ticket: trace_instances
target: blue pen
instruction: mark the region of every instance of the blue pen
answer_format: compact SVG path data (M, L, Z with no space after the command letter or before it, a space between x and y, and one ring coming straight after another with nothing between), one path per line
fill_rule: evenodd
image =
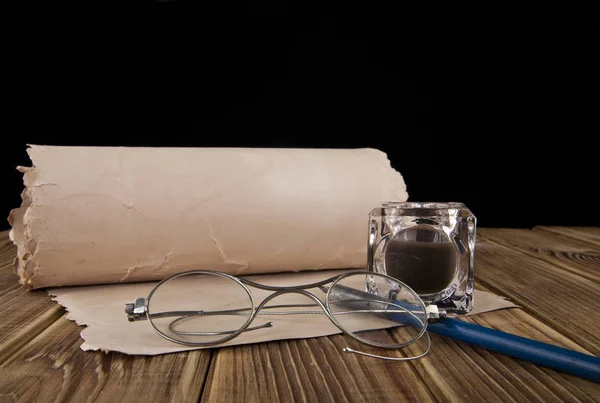
M583 378L600 383L600 358L527 338L496 330L451 318L447 318L435 323L428 324L427 331L461 341L502 354Z
M600 358L538 341L451 318L446 318L444 313L440 311L440 319L427 323L427 330L436 334L464 342L515 358L526 361L561 372L569 374L600 383ZM381 297L354 289L336 285L336 293L342 292L351 300L356 301L359 294L367 300L384 301L398 305L412 312L422 310L422 308L405 302ZM418 320L415 316L400 314L387 314L388 318L404 325L416 325L410 321ZM422 327L423 323L417 322L418 327Z

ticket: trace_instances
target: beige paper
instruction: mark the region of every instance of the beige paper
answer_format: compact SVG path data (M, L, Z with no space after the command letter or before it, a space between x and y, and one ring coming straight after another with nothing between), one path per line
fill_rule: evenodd
M373 149L343 149L146 148L33 146L27 150L35 167L23 169L25 186L22 206L12 211L9 219L12 225L11 238L18 247L16 267L22 283L31 288L154 281L174 273L191 269L210 269L236 274L261 273L339 268L364 268L366 263L366 231L368 212L383 201L406 201L408 196L402 176L392 168L384 153Z
M84 350L116 351L128 354L153 355L195 349L168 341L158 335L147 321L128 322L124 309L126 303L132 303L137 297L146 297L156 283L140 283L115 285L68 287L50 289L49 293L68 310L68 318L81 325L87 325L80 334L85 341L80 347ZM270 321L274 323L273 327L243 333L236 338L219 346L227 346L275 340L317 337L342 333L323 313L314 315L257 316L252 325L258 325ZM247 277L262 284L280 286L286 286L311 283L331 277L343 271L325 270L317 272L254 275ZM516 307L513 303L497 295L482 291L476 290L474 296L474 309L469 315L505 308ZM309 303L314 302L303 295L288 294L273 299L273 304ZM227 296L238 295L233 288L222 287L219 291L220 301L225 307L230 301ZM257 306L271 292L250 288L255 297ZM321 297L316 290L312 289L316 296Z

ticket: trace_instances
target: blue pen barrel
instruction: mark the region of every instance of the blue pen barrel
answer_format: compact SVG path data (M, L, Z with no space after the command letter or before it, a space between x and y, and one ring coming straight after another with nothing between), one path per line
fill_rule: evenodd
M432 323L428 325L427 330L433 333L461 341L499 353L573 375L600 383L600 358L526 338L465 322L460 320L448 318L438 323Z
M451 318L447 318L439 322L427 324L427 331L467 343L515 358L600 383L600 358L503 332ZM385 298L345 287L337 287L335 291L336 298L345 307L358 310L363 309L371 309L387 311L384 316L388 319L408 328L412 328L418 331L423 329L427 321L423 306L405 301Z

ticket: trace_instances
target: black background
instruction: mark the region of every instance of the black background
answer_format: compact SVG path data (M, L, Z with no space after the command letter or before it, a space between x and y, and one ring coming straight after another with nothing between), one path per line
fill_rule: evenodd
M14 167L29 164L25 144L157 146L329 147L334 148L375 147L387 153L394 167L403 174L411 201L463 201L476 214L482 227L531 227L535 225L600 225L596 194L599 152L595 144L598 133L598 26L560 19L547 20L535 14L524 18L486 13L480 18L434 20L427 15L379 10L374 19L365 15L327 17L321 8L297 11L283 4L244 7L235 13L216 14L204 6L175 2L155 2L137 9L106 12L83 10L76 18L53 9L14 15L15 27L6 53L5 126L0 170L3 190L1 213L5 215L20 203L21 177Z

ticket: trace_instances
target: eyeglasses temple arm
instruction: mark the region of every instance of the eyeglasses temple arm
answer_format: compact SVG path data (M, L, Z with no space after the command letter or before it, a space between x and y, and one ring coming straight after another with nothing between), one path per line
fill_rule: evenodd
M428 332L424 332L427 339L427 347L425 351L419 354L414 356L404 357L390 357L367 353L362 351L351 349L353 348L345 347L343 349L344 352L352 353L364 356L380 359L392 361L406 361L415 360L423 357L427 355L430 350L431 345L431 341Z

